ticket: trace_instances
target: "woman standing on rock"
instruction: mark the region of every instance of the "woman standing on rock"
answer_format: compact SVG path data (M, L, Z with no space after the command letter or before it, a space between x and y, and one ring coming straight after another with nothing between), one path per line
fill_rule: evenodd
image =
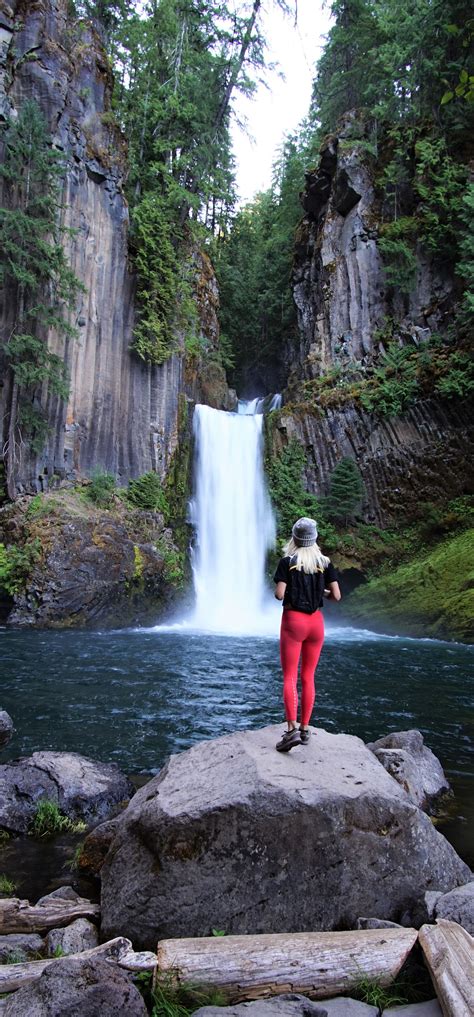
M319 659L324 639L324 623L321 609L324 595L339 602L341 595L334 567L328 558L323 555L316 541L318 534L315 520L304 517L297 520L292 529L292 536L284 548L284 554L279 563L273 579L276 584L275 597L283 602L283 612L280 635L280 654L283 673L283 697L288 728L276 746L277 751L286 752L296 745L308 743L310 735L309 725L315 697L314 675ZM297 726L298 697L297 688L298 666L302 656L301 677L301 720L299 730Z

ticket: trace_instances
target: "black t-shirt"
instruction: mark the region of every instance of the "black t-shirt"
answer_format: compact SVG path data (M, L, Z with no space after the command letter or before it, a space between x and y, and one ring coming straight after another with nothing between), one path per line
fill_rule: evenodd
M323 596L324 590L332 582L337 581L337 575L331 561L325 569L318 569L315 573L309 574L296 568L296 556L291 557L287 556L280 560L274 576L274 583L283 582L287 583L283 601L283 607L310 614L319 609L323 604Z

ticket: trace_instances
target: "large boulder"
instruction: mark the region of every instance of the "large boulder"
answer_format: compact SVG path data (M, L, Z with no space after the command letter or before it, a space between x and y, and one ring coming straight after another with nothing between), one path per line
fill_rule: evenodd
M465 885L456 888L446 894L439 896L434 906L434 915L436 919L441 918L456 922L474 936L474 880Z
M259 730L239 732L199 744L169 760L163 771L137 792L118 821L116 833L102 869L102 935L106 938L121 934L131 938L136 946L153 949L158 938L207 935L213 927L231 933L263 933L354 928L361 914L395 921L427 889L447 890L469 881L470 871L424 813L418 809L358 737L317 730L308 744L281 755L274 750L281 728L269 727Z
M45 800L56 803L61 812L73 819L80 819L86 822L99 822L106 819L118 804L128 799L133 791L133 786L126 776L120 772L116 765L100 763L76 753L42 751L0 766L0 827L19 833L26 833L33 819L40 801Z
M147 1017L147 1011L142 996L123 971L103 959L91 958L69 958L59 959L46 969L37 981L18 990L7 1001L3 1011L4 1017L64 1017L130 1017Z
M424 740L420 731L413 729L408 731L394 732L368 745L388 772L396 779L419 807L429 810L430 804L442 794L449 790L449 784L439 761L430 749L424 745Z
M14 732L14 726L13 721L9 714L4 710L0 710L0 749L6 746L10 741Z

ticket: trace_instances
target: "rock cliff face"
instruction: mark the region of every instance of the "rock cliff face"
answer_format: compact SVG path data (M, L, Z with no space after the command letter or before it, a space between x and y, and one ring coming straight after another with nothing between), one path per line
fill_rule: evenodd
M383 346L388 323L395 320L402 340L415 345L449 323L454 297L454 282L448 265L440 272L418 249L416 282L409 298L388 286L377 241L382 209L374 184L375 165L362 140L350 140L356 114L349 114L338 135L329 137L322 148L319 167L308 174L302 200L306 215L297 231L293 288L298 317L299 342L287 350L288 387L286 394L287 407L275 421L273 444L275 450L294 436L307 451L307 480L310 491L326 495L330 474L338 460L345 456L355 459L361 469L366 491L364 520L384 526L398 514L407 515L420 502L435 502L467 493L472 460L472 414L465 402L426 398L413 404L403 415L384 419L368 413L349 398L330 408L318 406L317 397L310 402L303 384L334 369L353 363L363 372Z
M389 289L377 241L382 209L374 187L375 164L373 157L368 155L362 139L351 140L356 114L347 114L337 135L330 136L323 145L319 167L307 174L302 203L306 214L297 234L293 282L294 297L297 309L300 340L299 349L289 353L289 367L297 369L299 377L313 378L340 362L370 360L378 346L378 333L392 316L415 339L428 336L431 330L442 328L452 304L453 278L448 265L443 274L417 249L418 272L410 297Z
M67 241L67 253L73 270L84 285L72 323L78 327L79 339L65 345L52 334L47 338L50 349L66 360L70 376L70 397L67 407L45 394L44 399L52 429L45 452L35 460L23 455L20 473L20 490L31 491L45 489L52 475L89 474L95 468L111 471L122 483L151 469L165 473L178 441L178 399L184 388L183 354L176 354L160 367L147 365L130 353L135 311L134 304L135 282L128 263L127 243L128 209L122 187L126 166L126 144L110 110L112 83L110 68L99 38L87 22L68 19L68 0L0 0L0 116L14 116L27 96L36 100L48 122L54 144L66 154L67 170L64 182L64 224L77 232ZM212 343L218 334L215 283L204 257L196 256L196 276L202 314L202 329ZM0 335L7 335L14 308L0 310ZM0 391L0 415L6 421L9 404L8 383ZM190 397L201 394L195 377L189 388ZM217 399L226 399L226 389L221 386Z

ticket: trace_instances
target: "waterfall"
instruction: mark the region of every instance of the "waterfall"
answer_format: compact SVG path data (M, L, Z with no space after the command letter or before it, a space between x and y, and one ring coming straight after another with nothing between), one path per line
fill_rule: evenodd
M215 410L205 405L197 405L194 412L194 430L196 454L195 492L191 507L191 519L196 528L196 544L193 555L193 567L196 602L194 614L189 620L194 627L214 632L247 634L277 632L279 613L265 586L265 562L267 550L275 543L275 523L272 509L265 485L262 460L262 414L257 412L258 400L248 403L240 402L238 414Z

